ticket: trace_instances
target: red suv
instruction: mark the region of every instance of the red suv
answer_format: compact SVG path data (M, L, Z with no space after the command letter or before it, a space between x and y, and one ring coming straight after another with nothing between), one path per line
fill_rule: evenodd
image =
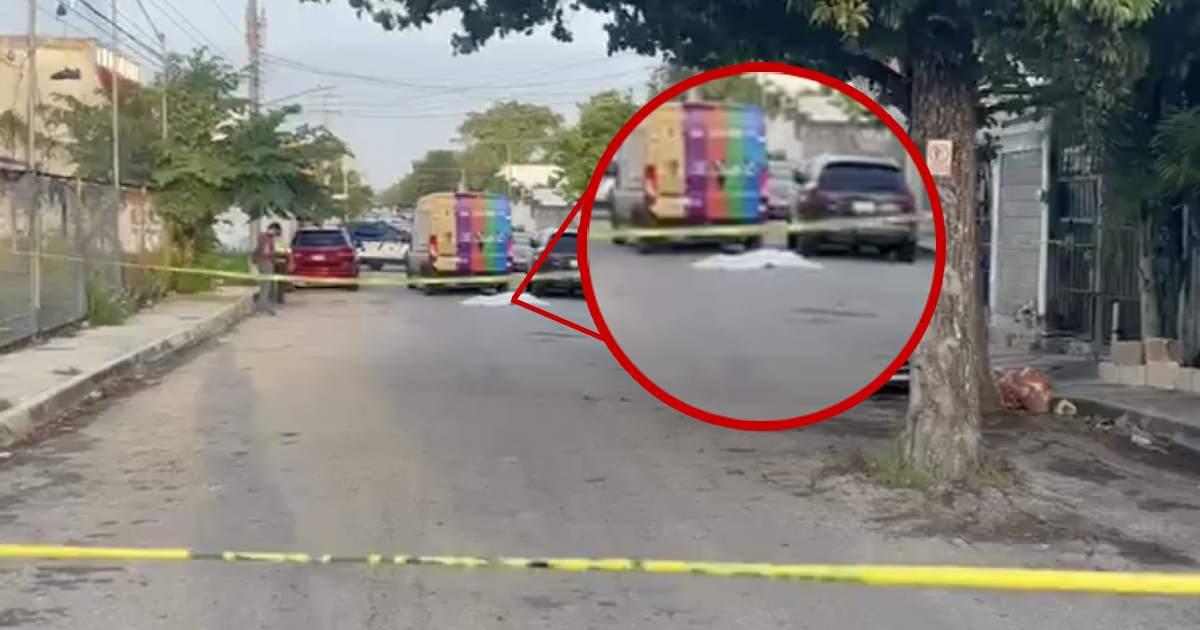
M353 290L358 289L357 279L359 275L359 268L356 251L347 232L339 228L304 228L295 233L291 245L289 267L290 274L295 276L328 279L344 279L352 281L346 284L346 288ZM316 286L329 286L329 282L320 282Z
M789 235L789 246L807 256L815 255L828 246L845 247L856 253L864 247L874 248L884 255L895 253L899 261L914 262L917 251L916 203L906 181L902 168L893 160L867 156L838 156L828 155L817 158L801 174L801 193L793 221L812 223L813 230ZM831 222L826 230L820 227L820 221L833 219L844 222L849 219L865 219L861 225L841 225ZM900 221L886 222L870 220L895 218Z

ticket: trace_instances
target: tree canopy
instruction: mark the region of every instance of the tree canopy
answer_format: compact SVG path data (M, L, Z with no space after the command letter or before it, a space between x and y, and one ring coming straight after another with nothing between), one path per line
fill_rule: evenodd
M382 192L377 200L383 206L412 208L420 197L435 192L457 191L462 171L460 158L456 152L448 150L430 150L421 158L412 162L412 170Z
M468 189L502 193L506 188L504 179L497 174L506 163L545 162L549 157L550 151L563 123L562 117L546 106L510 101L495 103L486 110L469 114L457 130L465 146L461 153L461 165L464 169Z
M557 141L553 152L554 162L562 171L557 186L569 199L576 199L582 195L605 149L622 127L636 112L638 107L628 95L612 90L595 94L579 106L579 119L577 124L563 131Z

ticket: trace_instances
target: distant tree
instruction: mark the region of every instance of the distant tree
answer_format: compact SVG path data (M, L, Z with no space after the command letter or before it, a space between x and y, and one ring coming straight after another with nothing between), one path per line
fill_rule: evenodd
M458 154L449 150L430 150L421 158L413 162L411 172L399 179L380 194L378 201L383 206L412 208L420 197L435 192L452 192L458 189L462 171Z
M791 117L799 114L795 99L783 90L766 83L759 77L750 73L707 82L693 89L700 100L724 103L759 106L768 116L779 117ZM675 84L701 72L699 68L691 68L668 63L661 65L653 71L647 86L651 94L658 94ZM675 100L684 100L684 95L678 95Z
M12 109L0 111L0 145L14 161L25 161L28 138L28 126L24 117ZM34 140L35 162L40 163L47 159L53 159L65 149L52 132L36 131ZM43 129L49 126L52 130L54 125L50 118L52 112L51 107L43 103L35 114L42 122Z
M563 131L556 142L553 153L553 161L561 171L560 179L556 183L559 189L570 199L576 199L582 195L605 150L623 126L636 112L638 108L629 95L611 90L592 95L586 102L579 105L579 120L575 125Z
M470 113L457 130L465 145L460 160L466 175L467 189L502 193L507 187L505 181L498 173L511 158L511 163L546 162L563 123L562 117L546 106L510 101L493 104L486 111Z

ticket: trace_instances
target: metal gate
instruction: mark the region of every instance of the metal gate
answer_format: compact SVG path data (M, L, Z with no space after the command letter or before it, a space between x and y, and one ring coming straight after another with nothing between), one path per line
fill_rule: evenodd
M1118 318L1120 337L1136 337L1140 330L1140 300L1137 275L1138 237L1135 226L1115 223L1105 205L1101 158L1098 151L1087 145L1074 144L1055 148L1055 177L1051 208L1050 237L1048 242L1047 323L1050 332L1078 337L1099 345L1108 342L1113 327L1114 307Z

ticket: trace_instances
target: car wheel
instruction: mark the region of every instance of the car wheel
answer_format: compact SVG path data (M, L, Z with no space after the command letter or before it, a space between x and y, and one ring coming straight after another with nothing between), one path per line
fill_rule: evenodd
M807 257L814 257L819 253L820 247L820 242L816 238L810 237L798 236L796 239L796 246L793 248L801 255Z
M381 262L371 262L367 264L371 270L377 272L382 270L385 265Z
M650 241L643 239L635 240L635 248L638 254L646 255L653 252L653 245Z
M917 245L915 241L906 241L895 248L897 258L899 261L907 263L912 263L916 261Z
M761 236L754 236L756 237L751 237L745 240L743 244L746 251L758 249L762 247L762 240L763 240Z
M532 295L539 298L544 297L546 293L544 287L538 284L531 283L528 288Z

